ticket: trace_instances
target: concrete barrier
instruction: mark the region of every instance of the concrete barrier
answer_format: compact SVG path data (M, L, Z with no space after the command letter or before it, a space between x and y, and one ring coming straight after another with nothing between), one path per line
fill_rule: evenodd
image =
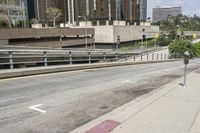
M0 79L12 78L17 77L29 76L34 75L44 74L53 73L61 72L72 71L88 69L102 68L107 67L114 67L119 66L132 65L143 64L154 63L169 62L176 61L180 61L178 60L166 60L164 61L147 61L129 62L122 62L104 63L89 64L79 65L67 65L53 66L43 67L25 68L17 69L1 70L0 73Z

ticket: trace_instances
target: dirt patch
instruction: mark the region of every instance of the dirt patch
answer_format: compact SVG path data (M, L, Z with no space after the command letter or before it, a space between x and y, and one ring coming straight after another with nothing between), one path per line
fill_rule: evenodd
M69 114L65 115L65 119L69 121L65 124L65 131L69 132L70 131L76 128L81 126L86 123L103 115L113 110L118 107L123 105L131 101L139 96L141 96L150 92L158 88L175 79L180 77L182 75L164 75L160 77L155 77L150 79L138 82L137 85L123 86L119 88L115 88L115 89L104 92L98 93L92 96L88 96L88 98L82 99L78 102L74 103L76 105L85 105L83 106L77 106L75 110Z

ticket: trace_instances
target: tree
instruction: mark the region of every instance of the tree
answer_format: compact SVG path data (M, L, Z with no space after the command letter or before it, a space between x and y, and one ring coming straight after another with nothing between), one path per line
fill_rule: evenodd
M15 0L2 0L2 4L4 8L4 10L3 8L0 12L4 14L5 16L6 14L9 21L9 28L13 27L12 26L11 12L11 10L9 6L5 6L8 5L13 5L15 2Z
M0 29L5 28L10 28L10 22L8 17L4 14L0 13Z
M49 7L49 9L48 7L46 11L47 17L47 19L51 22L53 22L53 27L57 26L56 25L56 21L60 18L62 14L60 9L56 8Z
M194 55L195 57L197 53L196 52L195 46L191 44L191 42L187 40L179 39L175 40L177 41L172 42L169 46L169 51L172 56L181 57L183 57L185 51L187 51L191 54L192 58Z

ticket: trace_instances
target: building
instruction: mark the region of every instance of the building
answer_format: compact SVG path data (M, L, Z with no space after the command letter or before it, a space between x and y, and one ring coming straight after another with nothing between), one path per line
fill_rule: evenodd
M76 24L80 23L79 22L80 19L82 21L85 17L88 21L93 21L91 22L98 21L109 21L111 22L116 20L121 21L126 21L133 24L133 23L137 22L146 21L147 11L147 0L34 0L36 18L40 20L42 22L46 22L46 9L49 7L53 7L60 8L62 11L63 16L62 16L60 21L64 23ZM82 18L78 17L82 15Z
M147 16L147 0L137 0L140 2L137 4L140 4L140 21L142 22L146 22Z
M36 17L35 12L34 4L34 0L28 0L27 3L28 17L29 21L30 20Z
M84 38L85 32L85 28L58 28L50 29L52 28L34 29L30 29L32 28L26 29L19 29L15 28L13 29L0 29L0 46L17 46L36 47L52 47L56 48L61 47L85 47L85 36ZM91 37L94 37L94 29L90 28L87 29L88 37L88 47L93 47L93 40L95 40Z
M4 0L0 0L0 11L4 11L8 13L10 17L11 21L13 25L17 25L19 22L22 23L22 24L25 28L27 25L28 16L27 9L27 0L18 0L10 1Z
M182 14L182 8L180 7L155 7L157 8L153 8L153 22L158 22L162 20L165 20L169 15L172 16L176 16L180 14Z

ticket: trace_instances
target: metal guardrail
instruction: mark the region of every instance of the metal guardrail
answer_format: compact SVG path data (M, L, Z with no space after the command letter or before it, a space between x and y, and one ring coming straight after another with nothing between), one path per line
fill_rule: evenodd
M23 67L40 66L58 65L63 64L67 64L72 65L70 64L91 63L111 62L118 61L124 61L131 60L136 61L142 60L140 61L147 60L168 60L170 57L170 55L164 54L152 54L140 52L132 53L112 52L91 51L79 51L59 50L0 50L0 68L3 69L11 69Z

